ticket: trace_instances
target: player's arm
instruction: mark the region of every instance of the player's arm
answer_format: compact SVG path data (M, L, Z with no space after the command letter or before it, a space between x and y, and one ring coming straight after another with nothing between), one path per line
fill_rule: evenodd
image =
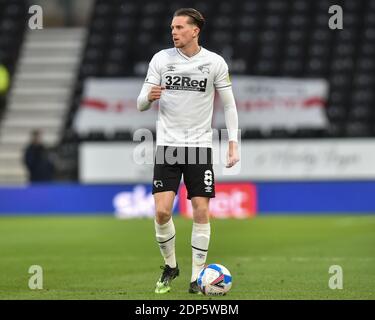
M137 99L137 109L140 111L145 111L149 109L150 108L153 101L160 99L161 93L161 92L166 88L161 86L156 86L152 84L148 83L144 83L144 84L140 93Z
M137 99L137 109L140 111L144 111L148 110L151 106L152 102L160 98L162 90L164 90L164 87L160 86L161 82L161 78L159 65L158 60L158 54L155 54L151 60L149 66L146 78L140 93Z
M234 97L233 92L231 87L229 87L218 91L219 95L224 107L225 121L228 132L229 141L227 159L227 169L233 166L239 161L238 142L238 137L237 139L238 131L238 116Z

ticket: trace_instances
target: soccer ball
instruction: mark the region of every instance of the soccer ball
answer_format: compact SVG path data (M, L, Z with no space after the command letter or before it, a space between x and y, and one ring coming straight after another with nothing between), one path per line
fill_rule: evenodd
M197 281L200 288L203 294L208 295L225 295L230 289L232 285L232 277L228 269L222 265L218 264L210 264L204 268L199 274Z

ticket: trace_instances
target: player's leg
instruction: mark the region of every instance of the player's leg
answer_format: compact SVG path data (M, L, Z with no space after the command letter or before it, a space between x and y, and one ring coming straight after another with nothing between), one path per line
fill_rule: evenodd
M153 192L155 203L155 232L160 251L165 263L165 265L161 267L163 270L162 274L157 282L155 292L158 293L165 293L170 291L170 284L173 279L179 275L179 271L175 255L175 228L172 217L173 204L181 178L182 172L178 165L170 165L166 163L155 163L154 169ZM161 152L164 154L165 150L161 151L158 146L157 154Z
M197 279L200 272L205 266L209 247L211 229L209 219L209 202L210 198L204 197L192 197L191 199L193 210L193 223L191 239L192 253L192 268L191 281L189 289L189 293L199 293L200 291L197 284Z
M163 271L156 284L155 293L165 293L169 292L171 288L170 285L171 281L179 275L179 271L175 255L175 229L172 217L172 211L175 195L175 191L166 191L154 194L156 214L155 221L155 225L156 239L159 245L160 251L164 259L165 265L161 267Z
M156 239L159 245L160 251L164 259L166 265L172 268L176 268L175 247L175 228L172 217L172 212L173 204L175 196L175 192L171 191L166 191L154 194L155 206L155 227Z
M191 201L193 209L193 224L191 240L192 252L192 270L191 281L189 289L189 293L198 293L197 277L204 266L206 262L210 238L209 207L209 200L215 196L214 175L212 165L212 152L211 148L197 148L200 150L196 150L196 164L187 164L184 168L183 174L185 183L188 191L188 197Z

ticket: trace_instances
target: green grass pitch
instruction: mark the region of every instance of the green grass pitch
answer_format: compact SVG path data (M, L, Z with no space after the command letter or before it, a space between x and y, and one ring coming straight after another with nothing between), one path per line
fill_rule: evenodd
M190 245L191 221L180 217L174 217L177 232L176 241L176 252L181 274L173 283L172 291L164 295L154 295L154 285L161 272L162 259L154 238L153 219L118 220L109 216L45 217L0 217L0 299L170 299L375 299L375 216L355 216L351 215L329 216L261 216L246 220L211 220L212 231L208 263L221 263L231 271L233 278L233 288L226 297L208 297L191 295L187 293L191 269L191 250ZM31 265L40 265L43 269L43 290L30 290L27 283L32 275L27 271ZM328 271L331 265L340 265L343 270L343 289L330 290L328 282L331 275Z

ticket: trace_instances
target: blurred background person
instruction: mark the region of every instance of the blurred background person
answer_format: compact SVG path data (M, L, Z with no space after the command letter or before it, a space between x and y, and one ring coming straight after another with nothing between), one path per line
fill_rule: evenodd
M52 162L49 158L47 150L43 144L41 136L42 134L40 130L34 130L31 134L31 140L30 144L26 148L24 154L24 163L29 173L29 180L31 183L38 182L48 182L53 180L54 172L54 166Z

